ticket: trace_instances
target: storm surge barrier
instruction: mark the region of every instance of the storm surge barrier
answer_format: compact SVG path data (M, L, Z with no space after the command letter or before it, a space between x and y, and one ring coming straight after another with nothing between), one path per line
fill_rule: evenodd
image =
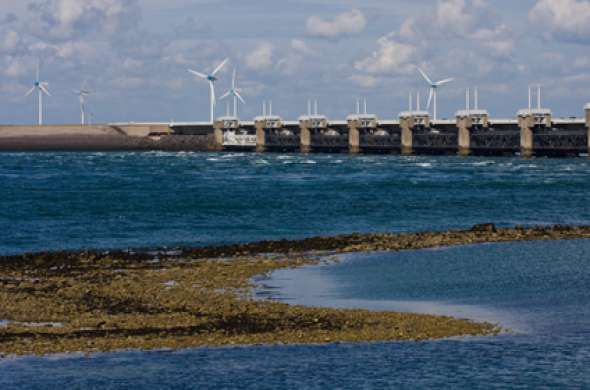
M407 111L400 113L397 119L380 119L375 115L358 113L341 120L333 120L318 114L301 116L298 121L286 121L277 115L260 116L251 121L242 121L236 117L221 117L212 122L152 123L118 123L94 125L0 125L0 150L145 150L242 151L260 152L343 153L432 154L551 156L566 156L587 155L590 147L590 104L585 106L583 118L554 118L549 109L521 109L513 119L492 119L486 110L460 110L452 120L432 120L427 111Z

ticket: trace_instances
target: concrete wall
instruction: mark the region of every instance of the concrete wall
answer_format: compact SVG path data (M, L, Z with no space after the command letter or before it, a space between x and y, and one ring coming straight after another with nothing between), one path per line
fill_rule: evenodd
M37 126L0 126L0 150L119 150L215 150L214 134L189 136L169 135L171 129L166 125L131 125L59 125Z
M45 137L68 136L82 135L87 136L109 136L124 135L123 131L107 125L89 125L85 126L77 125L48 125L40 126L17 125L13 126L0 126L0 140L7 138L20 137Z

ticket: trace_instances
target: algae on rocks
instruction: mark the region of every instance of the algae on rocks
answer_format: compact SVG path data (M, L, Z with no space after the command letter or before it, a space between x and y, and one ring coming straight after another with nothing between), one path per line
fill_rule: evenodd
M216 247L184 249L178 252L162 251L57 252L0 257L0 354L45 354L63 352L90 352L135 349L180 348L242 344L307 343L421 340L467 335L493 335L500 331L496 325L433 315L316 308L289 305L271 300L261 301L250 298L253 277L287 267L296 267L318 263L318 256L333 253L383 250L392 251L474 243L531 240L590 238L590 228L565 226L499 229L492 225L479 225L470 230L458 231L391 234L358 234L289 241L285 240Z

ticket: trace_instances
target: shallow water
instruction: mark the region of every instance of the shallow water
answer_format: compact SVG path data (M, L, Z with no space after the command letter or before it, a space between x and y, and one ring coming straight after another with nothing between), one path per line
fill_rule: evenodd
M57 387L64 383L76 387L116 385L122 387L151 388L261 388L265 389L314 388L492 388L518 387L527 388L587 388L590 381L590 240L492 244L397 253L377 253L346 255L341 263L276 272L263 282L274 294L293 303L392 310L425 311L498 322L512 330L498 337L449 339L441 341L310 346L258 346L178 351L110 353L91 356L61 356L50 358L23 358L0 362L0 386L31 388Z
M353 232L447 229L491 221L501 225L548 223L587 224L590 220L587 198L590 188L590 165L586 159L557 160L537 159L381 156L182 153L0 153L0 254L51 249L108 248L196 245ZM431 312L499 322L515 332L497 337L446 340L420 343L345 344L322 346L264 346L178 351L109 353L86 357L78 355L0 360L0 388L86 388L90 387L179 388L389 388L444 387L448 388L495 387L590 387L590 331L589 284L590 241L574 241L484 245L388 254L360 254L345 258L342 264L279 273L265 283L282 287L280 297L301 303Z
M468 357L452 355L444 356L436 355L437 363L454 364L471 368L472 373L455 379L460 386L470 386L470 380L486 380L480 374L492 374L505 380L494 381L493 385L504 386L519 383L531 387L542 385L590 385L590 260L590 240L573 240L490 244L393 253L362 253L342 256L341 262L292 270L279 270L262 284L278 298L294 304L416 312L422 312L489 321L501 325L507 332L502 336L479 340L465 339L459 350L470 350ZM487 354L491 348L502 350L497 356L491 357ZM415 343L414 348L422 348Z

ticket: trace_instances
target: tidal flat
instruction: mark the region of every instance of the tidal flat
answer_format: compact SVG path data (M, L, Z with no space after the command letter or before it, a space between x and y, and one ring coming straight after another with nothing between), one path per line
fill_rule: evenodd
M322 256L338 253L405 250L493 242L590 238L590 227L559 226L526 228L522 227L499 229L492 225L478 225L470 230L390 234L358 234L287 241L270 241L226 246L148 251L113 251L53 252L0 257L0 353L7 355L40 355L68 352L98 352L131 349L145 350L167 348L177 349L210 346L265 344L300 344L441 339L456 336L492 336L502 331L497 325L433 315L303 307L269 300L253 299L254 277L284 268L316 264Z

